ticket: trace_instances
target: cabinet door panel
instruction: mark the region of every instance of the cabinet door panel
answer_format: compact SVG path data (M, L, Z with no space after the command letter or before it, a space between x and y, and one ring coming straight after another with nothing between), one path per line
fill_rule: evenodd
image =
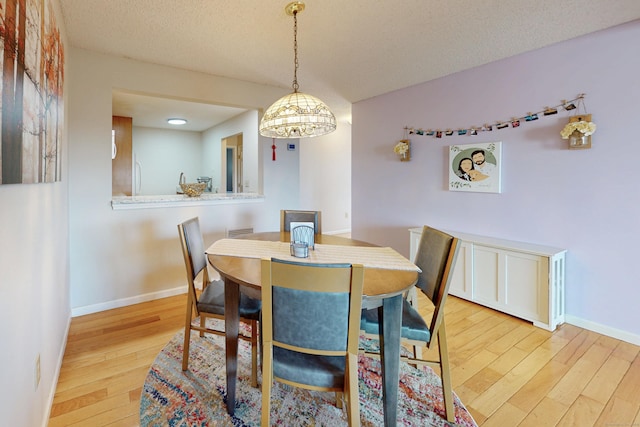
M467 299L473 299L472 284L472 270L473 254L472 256L473 245L467 242L461 242L456 261L451 278L449 293L456 296Z
M500 302L499 281L499 254L495 249L482 247L475 244L473 252L473 295L475 300L495 307Z
M548 271L548 259L542 257L519 253L509 252L505 254L505 264L506 268L505 283L506 305L511 313L516 313L521 317L532 320L544 320L548 315L548 295L544 290L547 279L546 275Z

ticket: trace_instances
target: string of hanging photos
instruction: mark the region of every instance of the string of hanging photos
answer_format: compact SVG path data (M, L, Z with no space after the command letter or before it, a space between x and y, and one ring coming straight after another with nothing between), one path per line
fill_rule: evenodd
M557 114L559 110L572 111L580 107L584 108L586 114L586 108L584 104L584 99L586 95L584 94L579 94L576 98L569 100L562 100L560 104L552 107L545 107L542 111L530 112L523 116L519 117L513 117L509 120L499 121L493 122L492 124L486 123L481 126L477 126L454 128L448 128L444 130L440 128L421 128L405 127L405 131L410 135L432 136L436 138L441 138L444 136L461 135L476 135L480 132L484 132L493 131L494 128L498 130L510 127L515 128L520 127L522 122L529 122L537 120L541 117L548 116Z

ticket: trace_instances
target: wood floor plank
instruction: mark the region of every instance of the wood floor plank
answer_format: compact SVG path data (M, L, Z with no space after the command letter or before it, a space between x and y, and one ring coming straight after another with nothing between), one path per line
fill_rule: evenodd
M497 381L503 377L503 375L488 367L486 367L480 371L475 375L465 382L464 385L471 390L475 391L479 395L481 394L491 386Z
M574 427L578 426L583 427L587 427L594 426L603 408L603 405L584 396L579 396L572 404L571 406L558 424L558 427Z
M458 346L455 355L455 360L466 359L477 353L481 349L485 348L494 343L499 339L507 334L514 329L515 325L507 319L495 319L494 323L489 320L485 321L484 328L473 328L478 331L477 336L472 339L468 339L467 335L455 339L466 340L464 344Z
M456 389L488 365L499 356L490 351L482 349L472 357L451 369L452 383L454 389Z
M566 373L570 367L552 359L517 392L508 400L511 404L527 412L535 411L537 406L544 400L549 392ZM563 405L565 412L569 405Z
M501 354L507 351L535 331L534 326L518 319L515 319L516 324L515 328L512 328L509 332L505 334L486 346L486 349L497 354Z
M566 405L569 405L579 397L583 390L595 375L600 367L602 366L610 354L612 349L601 346L597 344L593 344L583 355L569 370L549 393L549 397Z
M552 333L548 331L536 328L533 332L518 342L515 346L516 347L523 350L527 352L531 352L537 348L551 337Z
M582 394L604 405L608 402L631 365L628 361L615 357L611 356L604 362L591 381L587 385Z
M517 365L508 373L499 379L480 396L470 404L487 417L491 416L496 410L510 398L534 376L554 355L551 351L539 347L534 350L521 362Z
M533 427L556 426L562 417L564 416L568 409L566 406L552 399L544 398L533 408L517 427Z
M74 411L80 408L91 405L104 400L108 397L108 392L106 388L95 390L85 394L77 396L69 400L59 402L53 405L51 411L51 417L57 417L63 414Z
M528 414L527 413L512 405L507 402L500 407L483 425L487 427L495 427L514 426L521 422Z
M103 425L99 420L105 412L111 412L115 413L122 412L127 412L127 408L130 404L129 399L127 394L120 394L101 400L93 404L80 407L78 409L61 414L50 418L49 427L66 427L74 425Z
M640 405L638 405L638 410L635 418L632 424L634 426L640 426Z
M555 357L556 360L570 366L577 362L598 338L600 334L585 330L581 330L580 333L575 336Z
M510 371L530 353L516 347L512 347L504 352L494 361L488 367L497 372L501 375L506 375Z
M604 408L600 416L597 420L596 425L621 426L632 426L632 423L638 412L638 402L630 402L634 399L624 399L617 396L613 396ZM634 397L637 401L638 396Z
M640 356L637 356L629 368L619 385L614 394L617 397L639 405L640 405Z
M640 351L640 346L635 345L622 341L618 341L618 344L612 353L612 356L621 358L622 359L631 362L637 357Z
M131 370L121 375L114 375L92 382L81 383L76 387L62 389L56 391L55 398L55 402L64 402L79 398L96 390L106 389L109 395L126 392L140 386L147 374L150 364L149 362L149 366L142 366Z

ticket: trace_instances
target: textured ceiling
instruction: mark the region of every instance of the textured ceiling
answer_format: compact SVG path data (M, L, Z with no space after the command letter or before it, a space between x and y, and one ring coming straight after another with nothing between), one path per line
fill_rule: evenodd
M351 103L606 28L640 18L640 0L362 0L307 0L305 9L298 17L299 70L298 79L301 91L315 95L327 103L337 115L350 112ZM69 42L73 46L98 52L258 83L290 87L293 74L293 18L283 12L288 0L258 0L241 2L234 0L60 0Z

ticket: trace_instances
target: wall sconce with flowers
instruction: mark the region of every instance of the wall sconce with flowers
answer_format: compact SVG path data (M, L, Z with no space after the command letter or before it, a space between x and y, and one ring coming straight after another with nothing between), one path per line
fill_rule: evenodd
M564 106L567 111L573 109L579 111L580 107L582 108L585 114L583 115L577 114L569 118L569 123L567 123L560 133L562 138L569 140L569 149L578 149L591 148L591 135L596 131L596 125L592 122L592 118L591 114L586 114L586 108L584 101L585 94L580 94L577 99L577 105L571 102Z
M592 121L591 113L586 115L571 117L569 123L561 130L561 138L569 140L569 149L576 149L591 148L591 135L596 131L596 125Z
M394 152L399 155L401 161L409 161L411 157L411 147L410 140L404 139L398 142L394 147Z

